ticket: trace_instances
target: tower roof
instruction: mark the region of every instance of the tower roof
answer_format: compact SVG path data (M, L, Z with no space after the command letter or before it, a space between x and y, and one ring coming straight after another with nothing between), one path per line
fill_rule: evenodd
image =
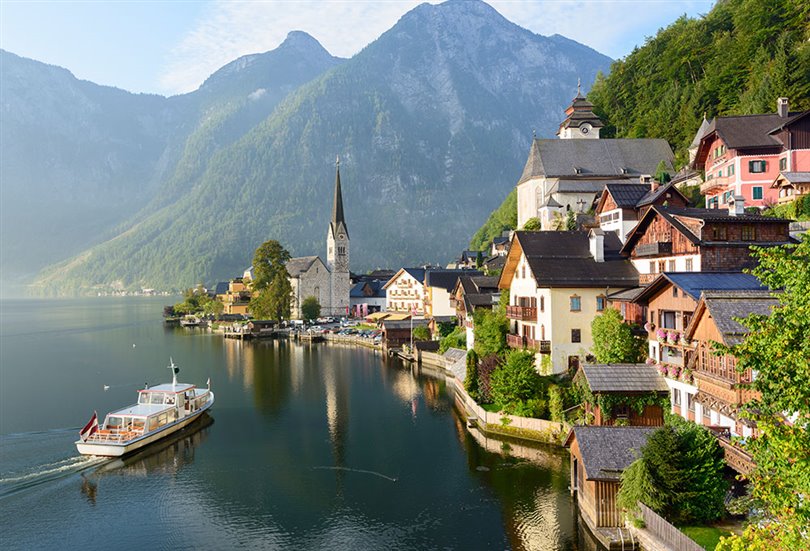
M336 162L336 175L332 216L330 226L330 228L335 235L341 226L341 225L348 238L348 231L345 223L340 176L339 169L339 157Z

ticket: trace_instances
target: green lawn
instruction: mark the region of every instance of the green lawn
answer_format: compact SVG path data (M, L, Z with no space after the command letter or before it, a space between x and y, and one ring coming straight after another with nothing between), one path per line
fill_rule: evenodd
M679 527L679 529L701 546L708 551L714 551L715 547L719 543L720 537L732 534L727 530L710 526L687 526L685 527Z

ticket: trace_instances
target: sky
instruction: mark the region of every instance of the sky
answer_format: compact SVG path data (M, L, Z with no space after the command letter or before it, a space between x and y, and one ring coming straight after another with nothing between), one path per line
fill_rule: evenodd
M313 36L333 55L349 58L394 25L401 16L422 2L410 0L235 0L170 0L108 1L0 0L0 48L16 54L69 69L76 77L131 91L171 95L193 91L213 72L239 56L271 50L279 45L290 30L304 30ZM624 57L647 38L685 14L693 18L709 11L714 1L634 0L491 0L487 2L513 22L540 35L562 34L615 59Z

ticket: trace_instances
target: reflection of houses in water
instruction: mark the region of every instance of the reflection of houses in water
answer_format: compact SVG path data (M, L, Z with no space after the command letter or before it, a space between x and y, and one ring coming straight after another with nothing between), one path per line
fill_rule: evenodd
M349 384L347 380L347 369L339 369L332 365L324 366L323 375L324 387L326 398L326 417L329 435L334 461L334 467L346 467L346 444L348 439L349 417ZM335 470L336 482L340 485L344 474L342 470Z
M222 339L225 355L226 370L229 380L243 378L243 387L246 389L253 385L253 360L251 343L236 339Z

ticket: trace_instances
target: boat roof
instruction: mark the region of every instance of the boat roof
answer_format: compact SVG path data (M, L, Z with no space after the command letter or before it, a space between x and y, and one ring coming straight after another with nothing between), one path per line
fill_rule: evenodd
M135 404L125 408L115 411L109 413L108 416L125 416L146 417L160 412L164 410L173 409L174 405L158 404Z
M178 383L174 385L170 383L166 383L143 389L139 390L139 392L168 392L179 393L195 388L195 385L192 384Z

